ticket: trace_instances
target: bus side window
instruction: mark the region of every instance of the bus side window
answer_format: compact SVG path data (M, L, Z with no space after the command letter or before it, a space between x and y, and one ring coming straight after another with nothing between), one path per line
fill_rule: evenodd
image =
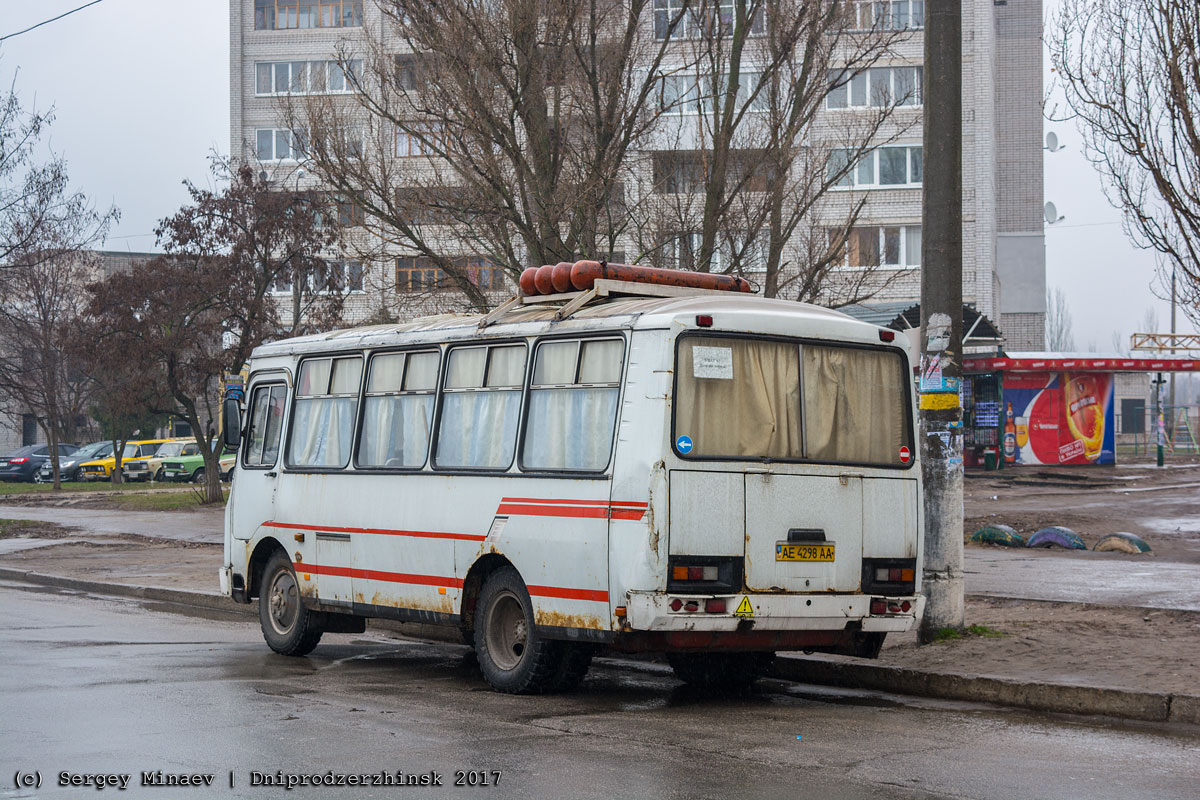
M526 348L522 345L493 345L473 347L458 347L449 351L436 450L436 467L441 468L466 468L507 469L513 462L525 370Z
M350 457L362 366L361 356L305 360L301 364L286 462L289 467L346 467Z
M382 353L371 359L364 401L364 411L356 464L361 467L419 468L426 462L439 364L439 352Z
M522 468L528 470L562 470L596 472L603 471L609 462L617 413L624 344L621 339L544 341L536 352L527 424L521 459Z
M251 419L244 465L251 467L269 467L274 465L277 459L286 391L284 385L257 386L252 399L250 413Z

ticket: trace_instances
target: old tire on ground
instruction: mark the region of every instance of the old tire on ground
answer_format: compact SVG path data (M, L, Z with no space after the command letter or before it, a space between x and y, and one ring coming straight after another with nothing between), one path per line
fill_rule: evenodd
M481 671L486 681L497 691L516 694L538 694L552 689L563 658L563 642L543 638L536 633L531 600L524 583L516 569L504 566L488 576L478 598L474 636L475 649Z
M259 594L259 618L264 637L271 649L280 654L291 656L302 656L312 651L320 641L323 632L317 623L317 615L303 607L294 570L287 556L282 552L276 552L268 561L263 573Z
M667 660L679 679L695 686L714 689L739 689L747 687L766 675L775 657L774 652L721 652L699 653L676 652L667 654Z

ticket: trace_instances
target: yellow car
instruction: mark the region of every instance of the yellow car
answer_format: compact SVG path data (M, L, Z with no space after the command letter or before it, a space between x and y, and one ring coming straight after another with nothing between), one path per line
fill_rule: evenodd
M127 442L122 453L122 470L124 475L127 468L125 461L153 456L162 444L167 443L168 439L140 439ZM109 456L108 458L86 462L81 465L79 475L82 480L104 480L110 477L115 466L115 456Z
M159 481L163 479L162 467L163 461L167 458L196 454L201 452L193 437L171 439L163 443L152 456L144 456L131 459L122 464L122 472L128 480L139 481Z

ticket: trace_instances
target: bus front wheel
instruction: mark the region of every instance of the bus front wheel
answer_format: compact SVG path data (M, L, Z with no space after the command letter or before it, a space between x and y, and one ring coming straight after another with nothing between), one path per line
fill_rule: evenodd
M504 567L492 573L485 582L479 596L474 638L477 659L485 680L497 691L515 694L537 694L552 689L562 660L561 642L544 638L536 633L532 604L526 587L518 572L513 567Z
M295 573L291 563L283 552L276 552L269 560L264 570L259 593L259 608L260 624L266 641L274 652L290 656L303 656L312 651L320 641L323 632L317 623L316 615L304 607L301 600Z

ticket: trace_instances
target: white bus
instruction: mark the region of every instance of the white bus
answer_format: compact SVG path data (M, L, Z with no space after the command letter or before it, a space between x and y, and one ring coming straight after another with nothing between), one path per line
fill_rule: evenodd
M487 317L447 315L396 325L358 328L270 343L257 349L250 363L244 420L233 400L224 407L229 443L241 450L227 509L222 591L245 604L257 598L264 638L279 654L306 655L326 632L361 632L368 616L455 626L474 647L483 676L497 690L519 693L557 691L580 682L597 648L665 653L680 679L706 685L742 685L763 674L776 650L807 650L875 657L887 632L912 629L920 615L921 497L910 360L894 333L819 307L736 294L665 288L666 297L624 296L619 284L599 293L516 299Z

